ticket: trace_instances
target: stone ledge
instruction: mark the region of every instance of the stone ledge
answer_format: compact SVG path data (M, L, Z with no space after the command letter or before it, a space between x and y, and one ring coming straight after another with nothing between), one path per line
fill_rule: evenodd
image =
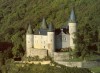
M64 65L70 67L76 67L83 68L87 68L100 67L100 62L93 61L81 62L82 61L78 62L68 62L58 61L54 61L57 62L59 64Z
M52 62L50 61L15 61L15 63L22 63L35 64L43 64L41 65L49 64Z
M54 61L65 61L70 59L70 54L67 52L54 52Z

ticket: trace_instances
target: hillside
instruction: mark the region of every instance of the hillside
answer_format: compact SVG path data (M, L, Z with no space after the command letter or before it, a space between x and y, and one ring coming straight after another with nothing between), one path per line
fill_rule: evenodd
M45 65L37 64L30 64L24 63L26 64L22 63L18 64L20 63L16 63L10 60L8 60L6 65L4 66L2 66L2 73L6 73L4 72L11 73L92 73L89 69L85 68L80 68L74 67L72 68L57 64L52 64L54 63Z
M25 49L25 35L27 28L28 24L31 23L32 27L35 29L39 28L39 27L41 24L42 18L45 17L48 24L51 22L52 22L55 27L55 28L59 28L63 25L67 25L68 20L69 18L70 12L72 7L74 7L75 12L77 20L78 26L80 29L84 30L87 24L90 25L94 32L100 24L100 0L0 0L0 41L7 42L12 42L14 46L13 48L21 48ZM12 51L16 51L16 49L15 49ZM12 53L15 54L15 52Z

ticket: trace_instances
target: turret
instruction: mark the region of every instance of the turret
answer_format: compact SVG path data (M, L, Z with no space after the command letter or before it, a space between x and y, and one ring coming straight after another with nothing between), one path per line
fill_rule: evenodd
M69 21L68 26L69 24L69 28L70 38L70 47L73 49L75 49L75 45L73 41L74 41L75 35L74 33L76 32L76 27L75 14L73 9L72 9Z
M48 26L49 28L48 27L48 32L54 32L54 27L51 22Z
M29 23L28 29L26 35L26 55L27 57L31 56L31 50L33 46L33 32L30 24Z
M53 57L53 55L55 47L55 36L54 29L52 24L49 24L48 28L49 26L47 34L48 36L48 52L51 57Z
M42 21L41 29L47 29L46 21L44 17Z

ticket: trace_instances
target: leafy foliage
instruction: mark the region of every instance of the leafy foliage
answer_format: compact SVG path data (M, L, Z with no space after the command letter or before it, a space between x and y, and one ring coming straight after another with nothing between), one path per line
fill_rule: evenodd
M50 66L49 64L48 65L41 65L41 64L37 64L36 66L35 64L17 64L12 61L9 60L7 63L10 63L5 65L5 66L2 67L2 71L4 73L4 72L8 72L8 73L17 73L18 72L18 73L48 73L49 71L50 73L91 73L91 71L85 68L77 68L77 67L73 67L74 68L66 67L66 66L62 66L62 65ZM10 64L11 63L11 64Z
M20 44L23 48L24 51L25 49L25 35L27 28L27 24L30 23L32 24L33 29L38 29L41 23L42 18L45 17L47 19L48 25L51 21L54 24L55 28L59 28L63 25L67 25L68 22L71 9L73 7L75 8L75 12L77 17L76 18L78 26L78 32L77 36L80 37L77 42L77 43L79 47L80 48L76 47L78 50L81 50L89 52L89 50L87 49L89 45L91 46L95 42L100 41L100 37L99 35L99 39L94 39L98 37L95 34L95 32L100 31L99 27L100 25L100 0L66 0L32 0L0 0L0 41L2 41L13 42L14 46L12 50L13 51L13 55L16 55L19 48L20 48ZM100 46L100 42L99 43L99 44L97 43L98 47L98 49L100 49L99 46ZM82 38L84 38L85 39L81 41ZM85 55L85 52L82 53L84 53L83 56ZM100 32L97 33L100 35L100 33Z

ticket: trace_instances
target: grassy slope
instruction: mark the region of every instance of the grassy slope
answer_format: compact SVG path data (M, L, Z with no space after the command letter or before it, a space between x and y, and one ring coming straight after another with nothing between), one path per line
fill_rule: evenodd
M100 73L100 67L96 67L94 68L90 68L90 70L96 73Z
M4 67L3 65L2 68L3 73L5 73L7 71L9 73L91 73L90 70L89 70L85 68L80 68L74 67L72 68L60 65L51 63L55 66L48 65L44 65L38 64L37 65L33 64L20 64L22 63L18 64L17 62L17 64L10 61L10 64L8 61L7 63Z

